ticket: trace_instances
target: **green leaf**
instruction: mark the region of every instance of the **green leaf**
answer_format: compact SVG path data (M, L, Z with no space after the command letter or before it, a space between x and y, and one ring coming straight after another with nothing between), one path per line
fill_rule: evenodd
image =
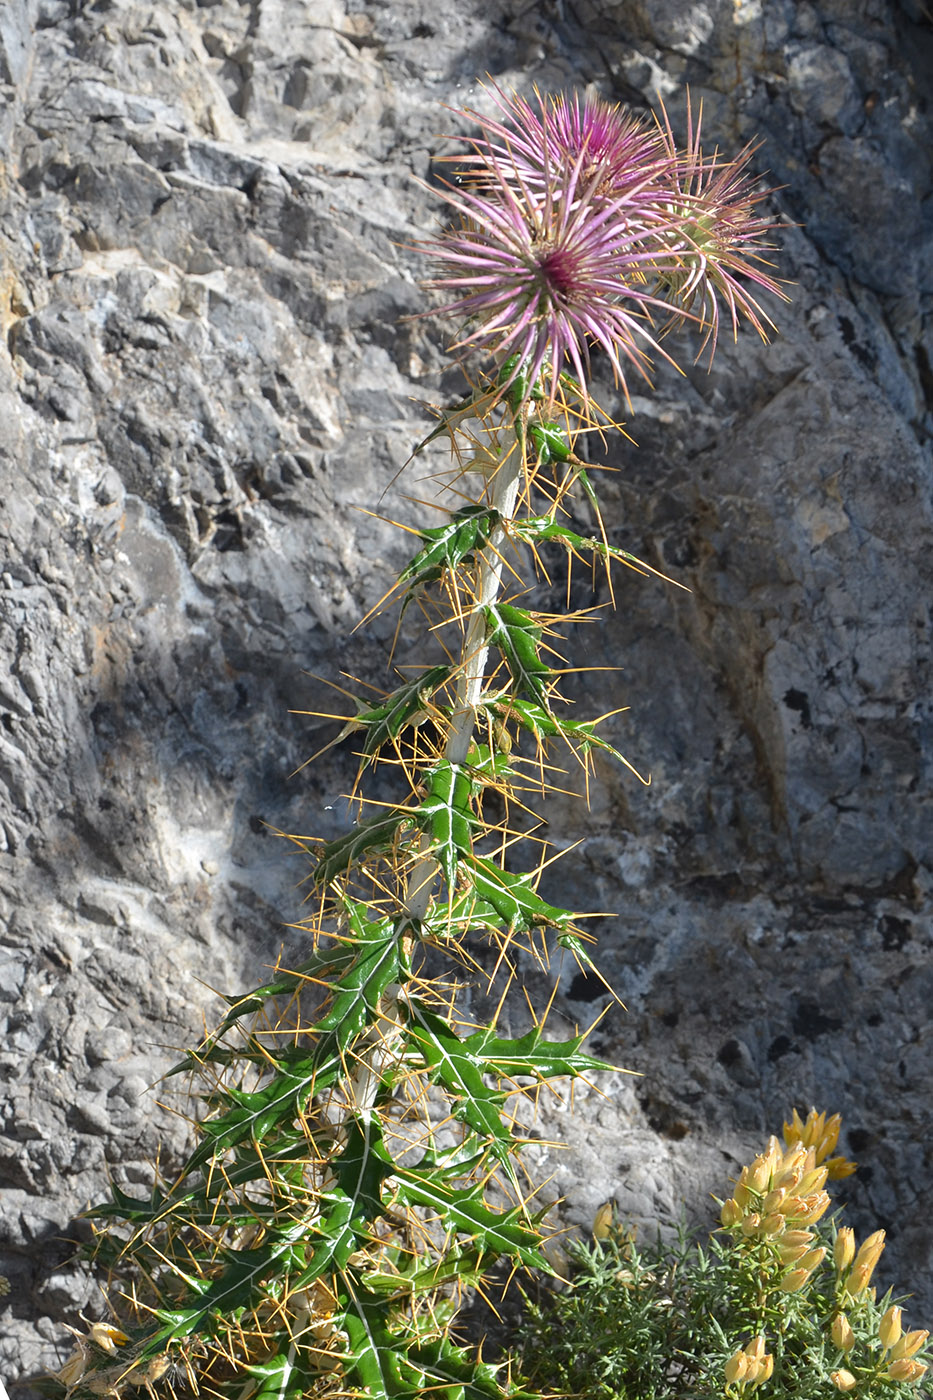
M398 1346L398 1338L389 1330L385 1305L382 1300L368 1297L360 1290L353 1290L348 1279L347 1283L352 1292L341 1323L349 1338L349 1357L345 1365L345 1377L349 1379L355 1376L361 1383L365 1394L373 1400L390 1400L394 1397L410 1396L413 1392L402 1380L400 1365L402 1353Z
M347 1140L343 1150L330 1161L329 1165L343 1194L354 1203L354 1219L372 1220L384 1212L382 1184L393 1171L395 1164L385 1148L379 1122L371 1115L349 1117L343 1125Z
M401 572L400 581L410 584L409 591L442 576L445 571L452 573L478 548L484 547L494 527L500 522L499 512L480 506L470 505L456 512L444 526L418 532L425 545Z
M547 683L552 675L551 669L538 655L543 629L528 612L503 603L492 603L485 606L487 621L487 641L498 648L506 662L517 696L528 691L546 710L549 706Z
M289 1277L289 1287L293 1293L305 1287L327 1273L344 1269L353 1253L369 1240L370 1232L356 1202L339 1191L321 1193L322 1215L308 1235L314 1242L310 1262Z
M442 1395L445 1400L503 1400L507 1394L513 1400L533 1400L528 1396L511 1387L506 1391L496 1378L500 1365L478 1361L472 1349L458 1347L445 1335L419 1348L411 1350L408 1355L409 1361L423 1369L431 1388L422 1387L421 1395Z
M483 1277L482 1251L471 1246L466 1248L454 1243L440 1259L426 1266L420 1263L418 1256L412 1257L396 1272L364 1271L360 1277L368 1290L385 1295L432 1293L455 1280L466 1286L476 1285Z
M478 389L442 414L436 427L416 446L408 460L410 461L421 452L433 441L445 434L449 434L452 443L461 424L471 418L484 418L499 397L496 391Z
M405 807L396 807L359 823L349 832L325 845L312 874L312 884L326 886L358 864L366 857L391 851L402 828L412 822L412 810Z
M512 533L527 543L534 544L544 541L555 541L562 544L570 551L577 554L596 553L605 559L618 560L640 572L648 573L680 587L685 587L671 579L626 550L610 545L603 539L590 536L582 536L571 530L562 522L546 515L513 520L510 526ZM577 476L582 481L586 474L581 470ZM589 487L588 477L584 486Z
M481 899L493 907L501 920L512 930L527 931L534 927L549 926L562 930L572 930L573 913L543 901L530 886L531 875L515 875L502 869L489 859L473 855L467 863L472 867L474 888Z
M386 697L379 705L366 707L359 702L359 713L347 722L339 738L343 738L359 729L366 731L361 753L368 759L373 758L382 747L395 741L406 727L422 723L429 710L431 697L450 676L451 667L444 663L429 668L413 679L404 683Z
M414 814L419 826L428 833L431 839L431 851L438 863L449 887L453 887L458 860L472 850L472 832L478 822L468 806L473 789L469 775L463 766L444 760L425 772L426 797Z
M219 1027L196 1052L188 1052L183 1060L168 1072L168 1077L183 1072L194 1072L206 1061L223 1063L243 1057L243 1049L216 1051L217 1042L230 1027L245 1016L251 1015L261 1010L269 999L292 994L309 980L322 981L345 968L354 958L354 949L339 945L315 953L293 969L281 971L276 978L246 993L223 997L231 1008ZM257 1056L264 1062L268 1057L266 1052L256 1045Z
M568 463L576 463L580 460L574 454L567 438L566 432L557 423L534 420L528 424L528 433L537 454L537 465L547 465L553 462Z
M189 1159L185 1171L190 1171L249 1137L259 1141L275 1126L291 1124L311 1095L329 1086L344 1069L344 1055L353 1040L378 1017L378 1000L391 982L398 980L401 970L400 958L401 926L390 918L368 921L364 904L347 903L350 931L347 941L357 950L353 963L334 984L329 1007L308 1034L316 1037L313 1051L297 1061L285 1059L262 1090L249 1094L225 1089L217 1098L233 1105L224 1115L199 1125L204 1139Z
M447 904L437 901L420 925L422 938L432 938L440 944L465 935L472 930L482 929L491 930L500 926L502 920L495 906L487 900L479 898L473 890L467 890L454 898Z
M502 1214L492 1210L482 1201L482 1183L461 1187L451 1186L435 1168L433 1157L427 1155L422 1164L413 1168L396 1166L395 1172L397 1196L407 1204L431 1208L450 1230L466 1235L483 1254L497 1258L504 1256L519 1261L528 1267L553 1272L540 1246L540 1235L529 1227L520 1206Z
M505 391L506 398L514 413L518 414L523 404L528 401L540 402L545 396L543 385L544 373L541 374L536 382L532 383L525 363L521 362L518 355L511 355L503 362L497 377L497 383L501 386L508 386Z
M315 1359L294 1345L287 1331L283 1331L278 1334L276 1354L265 1362L243 1365L244 1371L257 1378L260 1385L250 1393L250 1400L304 1400L305 1396L313 1394L316 1386L320 1380L320 1368L315 1363Z
M572 748L574 743L585 756L593 747L608 754L619 762L643 783L647 785L650 780L644 779L621 752L596 732L595 726L598 721L578 721L558 720L539 703L518 698L503 700L497 697L487 702L487 707L504 720L514 720L522 729L532 734L539 743L546 738L559 737Z
M511 1079L526 1077L543 1080L559 1077L578 1078L590 1073L610 1070L614 1067L582 1051L581 1047L586 1038L585 1033L563 1041L551 1041L544 1038L541 1029L537 1027L518 1038L506 1039L496 1036L493 1027L479 1030L462 1042L484 1074Z
M454 1117L473 1129L514 1181L515 1171L512 1159L517 1146L510 1129L503 1121L501 1111L506 1096L488 1087L484 1082L482 1057L475 1054L469 1043L462 1041L447 1022L418 1000L411 998L409 1002L410 1018L405 1032L410 1044L416 1045L431 1073L432 1082L441 1084L452 1100Z
M140 1354L142 1360L158 1354L173 1342L184 1338L197 1331L212 1333L212 1318L222 1317L241 1307L249 1306L260 1297L260 1285L272 1272L281 1272L286 1258L305 1237L308 1229L306 1222L298 1221L286 1229L270 1233L260 1248L222 1251L221 1256L227 1265L220 1277L213 1280L198 1279L173 1265L173 1269L199 1297L196 1303L172 1309L158 1309L156 1314L161 1325L148 1338Z

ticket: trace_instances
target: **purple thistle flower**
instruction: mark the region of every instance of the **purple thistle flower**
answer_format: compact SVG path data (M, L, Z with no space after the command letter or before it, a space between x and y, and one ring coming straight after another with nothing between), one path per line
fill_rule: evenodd
M454 349L484 348L500 363L512 355L531 386L544 376L552 403L566 361L585 391L591 346L604 350L627 397L627 374L634 370L648 380L653 353L672 361L657 337L685 319L696 321L715 350L722 298L736 327L740 311L765 335L763 321L772 324L737 279L740 274L783 296L775 282L760 270L757 237L771 225L752 211L760 199L742 173L753 152L747 147L736 162L705 161L689 110L687 151L678 151L667 117L652 130L606 103L588 98L537 98L537 109L526 99L492 90L504 120L465 113L481 127L471 154L456 163L469 174L468 188L449 185L444 196L460 215L460 225L426 246L433 253L437 274L427 285L455 295L442 309L469 323ZM663 312L662 331L654 332L654 318Z
M461 216L460 226L429 246L440 274L427 285L458 295L441 309L476 323L454 348L480 347L489 350L499 362L514 354L532 385L546 372L550 400L555 398L564 361L568 361L581 386L586 382L591 344L603 348L626 394L626 372L633 368L647 380L652 351L664 355L651 331L651 308L668 308L651 290L660 263L677 260L650 231L664 232L670 217L662 213L651 187L650 172L635 165L626 189L607 188L605 169L589 161L589 143L584 135L579 152L566 151L551 135L550 114L542 102L540 119L528 104L517 98L509 106L514 115L515 133L496 122L482 121L483 129L500 138L494 142L488 136L474 142L476 173L473 190L449 187L445 197Z
M592 179L597 196L613 199L662 178L677 160L673 160L660 133L633 117L624 115L620 107L586 95L581 109L579 95L561 95L544 100L537 94L540 113L525 99L517 95L509 97L493 85L490 93L511 126L469 111L464 113L481 126L485 135L473 154L459 163L487 166L492 154L503 171L514 165L516 177L531 188L540 189L554 169L583 157L581 175L588 184Z
M665 237L674 236L669 251L676 255L673 273L670 262L660 275L657 291L675 304L670 326L688 317L697 321L704 335L697 359L709 344L711 364L720 329L720 300L726 305L735 339L741 314L745 316L764 341L775 326L750 291L737 278L742 277L786 301L790 300L778 282L762 269L771 265L763 255L774 247L761 239L776 223L754 210L770 191L757 191L744 171L758 147L748 143L734 160L722 162L717 149L709 160L704 157L701 144L702 106L694 126L688 92L688 128L686 149L678 152L666 110L659 129L668 154L677 161L663 206L670 216Z

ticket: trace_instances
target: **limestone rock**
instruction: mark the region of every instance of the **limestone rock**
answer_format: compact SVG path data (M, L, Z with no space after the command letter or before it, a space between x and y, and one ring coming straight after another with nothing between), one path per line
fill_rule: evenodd
M143 1184L159 1144L167 1166L185 1150L184 1125L148 1087L219 1008L213 992L253 984L281 947L295 952L303 870L269 828L328 836L340 829L353 758L341 748L291 777L335 726L289 712L329 708L311 674L385 684L393 621L350 635L404 557L404 541L378 516L417 519L418 473L394 481L425 425L416 399L446 400L459 386L446 351L450 327L410 317L428 307L415 242L438 226L431 162L462 129L442 104L488 106L484 75L508 89L587 87L645 111L662 98L681 129L687 84L711 141L730 153L758 135L781 226L776 264L794 284L775 344L724 343L710 372L684 341L685 378L661 369L655 393L636 399L631 444L610 442L603 488L609 536L690 587L690 594L629 578L576 642L576 660L609 667L578 689L588 715L629 706L606 731L653 780L650 790L600 765L588 812L554 800L545 812L556 846L585 842L548 874L559 902L600 911L601 960L628 1009L612 1008L594 1036L598 1051L644 1077L619 1077L541 1124L572 1151L535 1150L576 1223L610 1195L645 1225L695 1216L795 1104L842 1111L860 1172L844 1188L858 1231L889 1230L882 1282L919 1295L911 1326L930 1320L933 1235L921 1202L931 1183L931 776L930 644L933 343L933 30L924 5L775 0L547 0L255 0L8 0L0 9L0 533L0 1071L0 1267L14 1287L0 1303L0 1369L8 1383L59 1363L69 1346L62 1324L102 1303L71 1258L74 1215L116 1181ZM571 966L564 971L557 1014L588 1024L601 994ZM579 607L608 602L606 586L577 580Z

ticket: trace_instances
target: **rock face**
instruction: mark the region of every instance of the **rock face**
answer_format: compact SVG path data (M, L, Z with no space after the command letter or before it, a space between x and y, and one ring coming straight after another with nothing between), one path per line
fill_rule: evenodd
M706 1212L708 1198L796 1104L842 1111L860 1172L844 1190L856 1228L889 1230L881 1282L918 1293L910 1325L932 1318L933 1231L922 1203L931 1186L933 718L929 696L933 381L933 26L922 2L735 0L252 0L8 0L0 9L0 320L0 991L2 1076L0 1266L13 1285L0 1313L0 1370L8 1383L59 1363L69 1346L61 1323L101 1308L99 1293L71 1260L75 1213L116 1181L141 1183L158 1148L169 1165L184 1148L184 1126L148 1087L219 1008L213 993L255 983L280 948L297 951L303 868L268 828L334 835L353 762L343 748L291 778L335 726L288 711L340 708L307 674L385 684L393 620L350 634L405 556L400 534L366 511L424 521L416 472L382 496L425 428L418 397L444 401L459 388L438 320L403 320L428 306L413 242L438 226L430 165L457 124L441 105L485 105L484 74L507 89L586 87L643 111L662 98L682 128L687 84L711 140L731 153L757 134L783 223L778 270L795 283L775 344L722 344L712 370L663 371L628 425L639 446L609 442L603 488L609 536L690 586L689 594L637 579L617 582L618 611L597 611L569 659L610 667L577 688L587 715L629 706L606 731L654 781L648 790L600 765L588 809L552 800L545 811L556 846L584 843L549 873L559 903L600 911L601 962L628 1009L611 1008L595 1035L596 1050L644 1077L615 1077L570 1112L548 1109L541 1134L569 1141L570 1152L537 1151L573 1223L609 1196L646 1225ZM604 1003L601 986L565 969L558 1014L585 1024ZM609 602L578 583L580 607Z

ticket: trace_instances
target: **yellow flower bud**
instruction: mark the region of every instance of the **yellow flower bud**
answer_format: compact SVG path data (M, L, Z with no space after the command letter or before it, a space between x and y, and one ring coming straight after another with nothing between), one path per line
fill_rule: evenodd
M783 1134L785 1142L789 1145L795 1142L799 1142L803 1137L805 1130L803 1122L800 1117L795 1107L792 1112L792 1118L790 1123L785 1121L783 1125Z
M833 1251L834 1263L837 1271L841 1273L851 1264L855 1254L855 1243L854 1232L851 1228L846 1226L839 1229L834 1242Z
M753 1201L753 1193L740 1177L734 1193L734 1199L737 1205L743 1209L749 1206Z
M809 1280L811 1271L803 1268L795 1268L786 1274L782 1279L779 1286L784 1293L795 1293L801 1290Z
M760 1334L747 1344L744 1349L747 1356L757 1362L762 1360L765 1354L766 1340L764 1336Z
M801 1179L797 1188L799 1195L807 1196L817 1191L821 1191L825 1184L828 1173L827 1167L816 1167L806 1172Z
M720 1214L720 1219L723 1227L728 1229L733 1227L741 1221L742 1217L742 1211L737 1202L733 1199L728 1199L723 1203Z
M885 1230L878 1230L868 1237L857 1252L846 1286L849 1293L856 1297L866 1289L882 1252L884 1248Z
M780 1205L788 1193L785 1188L776 1188L768 1193L765 1197L762 1203L762 1211L767 1214L779 1211Z
M885 1234L884 1229L879 1229L869 1236L863 1243L856 1254L855 1261L856 1266L870 1263L873 1270L884 1248Z
M597 1241L605 1239L611 1234L614 1217L614 1201L606 1201L598 1208L595 1215L592 1228L592 1234Z
M770 1379L773 1373L774 1365L774 1358L773 1354L767 1353L761 1361L756 1379L756 1384L761 1384Z
M819 1266L825 1256L826 1252L824 1246L808 1251L799 1261L799 1267L808 1269L811 1272Z
M846 1282L846 1290L852 1299L857 1297L865 1291L871 1275L871 1269L866 1266L853 1266Z
M841 1127L841 1116L837 1113L826 1121L820 1132L817 1147L818 1158L822 1160L830 1154L836 1147Z
M785 1218L778 1212L774 1212L763 1217L761 1223L761 1233L766 1236L771 1236L784 1233L786 1224Z
M917 1329L904 1334L892 1347L890 1360L894 1361L904 1358L911 1358L926 1342L930 1334L928 1329Z
M794 1110L791 1122L783 1125L785 1142L789 1145L799 1142L814 1149L817 1163L823 1163L836 1148L841 1127L841 1116L835 1113L828 1120L824 1113L818 1114L811 1108L805 1124ZM827 1164L830 1177L848 1176L856 1166L840 1156L832 1159L833 1165Z
M730 1385L745 1378L748 1368L749 1358L743 1350L737 1350L725 1364L725 1375L726 1383Z
M782 1236L780 1243L786 1246L796 1246L803 1245L805 1250L810 1247L814 1238L812 1232L808 1230L786 1230Z
M834 1316L831 1328L831 1335L834 1345L843 1352L848 1352L855 1343L855 1335L846 1315L841 1313Z
M924 1363L906 1358L901 1358L890 1363L886 1373L893 1380L911 1383L920 1379L928 1371L928 1366Z
M758 1233L761 1219L758 1213L752 1213L744 1218L741 1223L741 1231L744 1236L749 1237Z
M781 1264L787 1265L794 1264L806 1254L808 1248L807 1244L791 1245L780 1244L778 1252Z
M755 1159L750 1168L746 1168L743 1174L743 1181L754 1191L760 1194L765 1192L768 1188L772 1173L772 1164L770 1158L766 1155L761 1155Z
M795 1160L781 1170L774 1180L774 1187L794 1191L804 1174L804 1166L801 1161Z
M884 1312L879 1325L879 1333L881 1342L885 1351L889 1351L900 1339L902 1335L902 1308L893 1304Z
M831 1379L835 1387L842 1392L847 1392L853 1390L857 1383L855 1376L849 1371L845 1369L840 1369L831 1373Z
M777 1207L778 1211L788 1219L797 1219L804 1213L805 1209L804 1202L799 1196L792 1194L787 1194Z
M825 1213L831 1204L829 1194L822 1190L803 1197L803 1210L800 1217L806 1224L815 1224Z

